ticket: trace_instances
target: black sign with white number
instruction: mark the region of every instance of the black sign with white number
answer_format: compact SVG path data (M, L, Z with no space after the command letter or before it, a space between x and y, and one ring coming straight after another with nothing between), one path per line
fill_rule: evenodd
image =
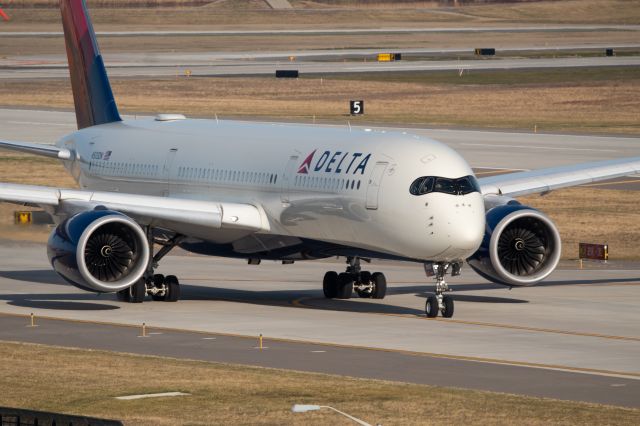
M364 101L362 100L351 100L350 103L350 114L353 115L360 115L364 114Z

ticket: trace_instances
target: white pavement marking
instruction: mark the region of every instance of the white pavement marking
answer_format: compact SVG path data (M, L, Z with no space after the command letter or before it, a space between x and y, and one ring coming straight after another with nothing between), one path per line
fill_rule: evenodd
M202 338L202 340L216 340L216 338L214 337L206 337Z
M166 393L144 394L134 395L115 397L115 399L122 400L132 400L149 398L162 397L186 396L190 395L189 393L177 392L164 392Z

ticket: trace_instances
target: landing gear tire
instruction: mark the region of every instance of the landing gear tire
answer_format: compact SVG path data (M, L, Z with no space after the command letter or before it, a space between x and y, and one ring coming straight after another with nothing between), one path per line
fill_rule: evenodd
M323 291L325 298L331 299L337 297L338 293L338 276L337 272L333 271L328 271L325 275L323 281Z
M425 307L425 311L427 318L433 318L437 317L439 309L439 305L437 297L434 295L429 295L427 298Z
M373 289L371 293L371 297L375 299L384 299L386 293L387 287L386 278L383 273L376 272L371 275L371 280L373 284Z
M146 293L146 284L144 278L142 278L137 281L128 289L129 295L129 303L143 303Z
M167 288L167 292L165 296L164 301L169 302L175 302L179 300L180 296L180 286L177 277L173 275L165 276L165 284Z
M441 309L441 313L444 318L450 318L453 316L454 312L454 301L452 297L450 296L444 296L443 299L443 308Z
M153 275L153 283L154 287L158 288L162 288L165 282L165 278L164 275L160 274L157 274ZM152 300L157 301L164 301L166 297L166 293L161 295L159 294L152 294Z
M336 298L341 299L350 299L352 295L353 291L354 278L348 273L341 273L338 277L338 290Z

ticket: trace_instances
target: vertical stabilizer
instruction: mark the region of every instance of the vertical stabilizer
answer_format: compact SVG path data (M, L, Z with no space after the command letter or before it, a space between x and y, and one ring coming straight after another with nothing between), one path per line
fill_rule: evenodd
M60 0L60 6L65 39L78 128L80 129L100 124L121 121L98 46L92 24L87 11L85 0Z

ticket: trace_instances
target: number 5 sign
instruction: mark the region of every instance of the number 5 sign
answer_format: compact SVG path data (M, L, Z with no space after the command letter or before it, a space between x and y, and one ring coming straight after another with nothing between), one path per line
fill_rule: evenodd
M351 100L350 103L350 114L353 115L360 115L364 114L364 101L362 100Z

